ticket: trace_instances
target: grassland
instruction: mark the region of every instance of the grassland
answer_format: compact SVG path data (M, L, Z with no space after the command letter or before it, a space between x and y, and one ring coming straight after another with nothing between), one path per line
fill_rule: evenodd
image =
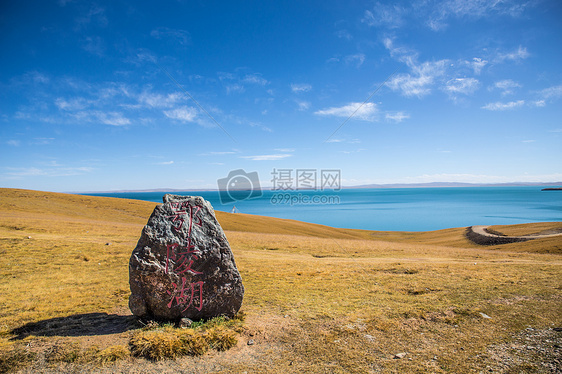
M137 325L127 308L129 256L155 204L139 201L6 189L0 189L0 370L31 372L91 372L156 373L164 372L285 373L405 373L549 372L561 369L562 323L562 236L484 248L467 241L464 228L419 233L346 230L288 220L216 212L231 246L246 289L243 307L245 321L236 328L237 344L229 350L211 349L200 355L157 361L131 355L131 341L148 328ZM522 235L562 228L561 222L492 227L507 235Z

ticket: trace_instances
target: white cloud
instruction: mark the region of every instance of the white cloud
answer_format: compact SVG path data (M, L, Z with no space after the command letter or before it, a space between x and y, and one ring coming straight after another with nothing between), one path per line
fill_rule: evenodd
M293 156L290 154L274 154L270 155L265 155L245 156L241 156L241 158L253 160L251 161L273 161L282 159Z
M76 98L68 100L67 100L63 98L58 98L55 100L55 104L59 109L67 111L72 111L83 110L93 102L87 100L83 98Z
M478 89L480 84L478 80L474 78L456 78L449 80L444 88L445 91L452 95L461 94L468 95L474 93Z
M410 115L400 111L401 112L387 113L385 115L386 120L393 121L397 123L399 123L406 119L410 118Z
M480 58L473 58L472 61L464 61L464 64L468 65L469 67L473 69L474 73L474 74L479 75L484 67L488 64L488 61Z
M348 118L353 115L352 119L354 118L366 121L375 121L378 110L374 103L366 103L364 104L355 102L357 103L351 103L341 107L333 107L317 111L313 114L324 116L332 116Z
M352 35L347 30L343 29L336 31L335 34L338 38L343 39L350 40L352 39Z
M297 84L295 83L290 85L292 92L296 93L307 92L311 90L312 90L312 86L309 84Z
M275 151L286 153L290 153L295 152L295 149L293 148L279 148L274 150L277 150Z
M517 50L512 52L502 53L498 53L494 59L494 62L499 63L507 61L517 61L525 59L529 57L530 55L527 51L527 49L522 47L523 46L519 46Z
M370 26L379 26L386 27L392 29L401 27L404 23L404 16L406 13L406 9L402 8L397 5L387 4L382 4L377 2L374 6L373 11L367 10L365 11L364 16L361 21L366 24Z
M81 29L86 27L92 24L97 26L104 27L108 26L108 20L105 13L105 9L101 7L96 5L92 5L89 11L84 13L79 17L75 19L76 29Z
M491 89L489 90L498 89L502 91L502 93L501 91L502 96L511 95L509 94L514 94L516 88L520 88L521 86L520 84L510 79L509 79L504 80L495 82L493 86L489 88Z
M365 11L361 21L369 26L393 29L401 27L411 22L423 21L431 30L438 31L446 29L451 20L473 21L499 15L513 17L518 17L524 12L526 8L541 3L536 1L502 0L419 0L421 1L383 3L377 2L373 8Z
M359 54L349 55L344 58L345 63L349 65L355 64L354 65L357 67L359 67L364 63L365 59L365 55L361 53L357 53Z
M422 97L431 93L431 88L436 82L436 78L444 76L447 60L441 60L433 62L425 62L417 66L413 65L412 70L413 74L400 74L393 77L386 85L394 91L401 91L404 96L411 97L413 96Z
M170 108L182 100L182 93L171 93L167 95L158 94L146 91L143 91L138 97L138 102L152 108Z
M11 146L17 147L21 145L21 141L17 140L9 140L5 143Z
M431 77L423 76L418 76L416 77L409 74L399 74L391 79L386 85L394 91L401 91L403 95L409 97L416 96L421 97L426 95L430 93L431 89L428 87L433 83L433 79Z
M226 86L226 90L227 94L229 94L233 92L236 92L241 93L245 91L245 87L243 85L239 84L231 84Z
M40 137L38 138L34 138L32 143L30 144L37 145L44 145L51 144L54 139L55 141L55 138L48 138Z
M182 45L190 44L191 40L190 32L184 30L178 29L174 29L166 27L160 27L151 31L151 36L157 39L161 39L168 38Z
M421 63L417 63L417 53L410 49L403 47L396 47L392 39L386 38L383 42L385 46L389 51L391 56L404 63L410 68L411 73L405 73L396 75L389 80L386 84L389 88L395 91L401 91L404 96L410 97L414 96L421 97L431 93L432 86L436 83L436 79L444 75L449 61L445 59L436 61L428 61Z
M257 74L247 74L242 80L243 83L254 84L263 86L269 84L269 81L268 81L259 75Z
M537 107L545 107L546 105L546 104L545 100L537 100L533 102L530 104Z
M236 152L232 151L213 151L205 153L199 155L202 156L208 156L223 155L236 154Z
M87 37L83 39L82 44L82 48L86 51L94 55L101 57L103 57L105 53L105 44L102 38L98 36L94 36L96 37Z
M448 0L437 3L429 2L421 3L424 7L426 4L428 8L424 9L419 13L423 16L427 18L427 24L432 30L437 31L444 29L448 26L447 21L449 18L466 19L478 19L488 17L495 14L507 15L515 17L521 14L527 4L513 4L513 1L491 0ZM431 8L431 13L427 16L423 13Z
M562 85L557 85L559 86L555 86L544 89L539 92L541 96L545 99L552 99L562 97Z
M517 101L513 101L505 103L500 102L490 103L482 107L484 109L495 111L500 111L514 109L522 106L526 103L525 102L524 100L519 100Z
M181 107L170 110L164 111L165 116L169 118L181 121L188 122L194 122L196 117L197 113L196 109L192 107L183 106Z
M113 126L125 126L131 123L129 119L123 116L123 114L118 112L108 112L94 111L96 116L102 123Z
M10 178L19 179L27 177L35 177L39 176L54 177L61 177L82 175L87 173L91 173L94 169L90 167L66 167L59 165L53 165L53 167L41 168L34 167L16 168L11 167L5 168L9 171L4 174Z
M81 122L85 122L100 123L113 126L126 126L131 124L131 121L120 112L112 111L106 112L99 110L88 110L84 111L79 111L68 114L77 121Z
M163 162L153 163L153 165L170 165L174 164L174 161L165 161Z
M298 110L301 111L305 111L309 109L311 104L307 101L296 101L296 102L298 106Z

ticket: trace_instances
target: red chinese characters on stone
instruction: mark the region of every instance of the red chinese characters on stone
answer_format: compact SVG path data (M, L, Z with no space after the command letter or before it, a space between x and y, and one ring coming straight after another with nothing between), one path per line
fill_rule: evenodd
M173 227L176 231L180 231L185 221L185 216L189 216L190 221L189 224L189 239L191 236L191 232L192 224L194 223L201 227L201 218L196 215L200 211L201 207L197 206L192 206L187 202L174 202L170 203L173 214L172 216L168 216L168 218L172 218L172 222L175 222ZM193 211L195 207L196 209L195 214ZM192 221L195 216L195 222Z
M186 310L193 305L197 310L201 311L203 304L203 286L204 282L202 281L195 282L188 285L186 285L187 281L186 277L182 277L182 284L180 288L176 283L171 283L174 287L174 292L167 291L168 295L172 295L172 298L168 304L168 308L172 307L175 300L176 305L186 306L182 311L182 312ZM198 298L198 302L194 303L196 291L197 288L199 296Z
M172 210L175 215L169 216L174 224L173 228L177 231L181 230L188 217L188 231L187 246L181 246L177 243L167 244L167 252L165 270L165 274L173 274L180 275L190 271L194 275L199 275L203 273L192 268L201 253L192 243L192 229L194 224L202 226L201 218L196 215L202 208L198 206L193 206L186 202L180 203L171 203ZM172 283L174 291L166 291L172 297L167 306L170 308L174 305L174 300L177 305L185 306L182 312L193 306L200 311L203 306L203 281L188 283L187 278L182 276L182 283L179 287L177 283ZM198 302L196 302L196 294L198 294Z
M189 271L193 274L202 274L202 272L197 271L191 268L194 262L193 259L197 260L200 258L196 255L200 254L200 251L194 249L194 246L190 244L190 239L187 247L181 247L177 244L171 244L167 245L167 253L165 273L167 274L172 273L178 274L178 275ZM175 260L175 266L170 271L170 259Z

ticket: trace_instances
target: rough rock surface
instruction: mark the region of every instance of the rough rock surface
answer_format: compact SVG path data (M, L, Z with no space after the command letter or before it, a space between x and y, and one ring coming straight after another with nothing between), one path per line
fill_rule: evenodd
M244 291L241 277L237 269L229 244L210 203L201 197L181 196L166 194L163 199L164 203L156 207L143 230L137 245L131 256L129 264L129 278L131 293L129 300L129 307L134 315L145 319L176 320L187 318L194 320L205 319L223 315L231 318L237 313L242 303Z

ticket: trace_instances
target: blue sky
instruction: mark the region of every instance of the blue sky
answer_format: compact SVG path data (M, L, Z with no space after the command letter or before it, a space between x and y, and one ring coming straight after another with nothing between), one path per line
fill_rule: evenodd
M559 1L361 1L175 1L145 2L60 0L3 2L0 6L0 161L0 186L55 191L92 191L165 188L217 188L217 181L233 170L257 171L264 187L271 184L273 169L340 169L343 186L377 183L464 182L553 182L562 180L562 5Z

